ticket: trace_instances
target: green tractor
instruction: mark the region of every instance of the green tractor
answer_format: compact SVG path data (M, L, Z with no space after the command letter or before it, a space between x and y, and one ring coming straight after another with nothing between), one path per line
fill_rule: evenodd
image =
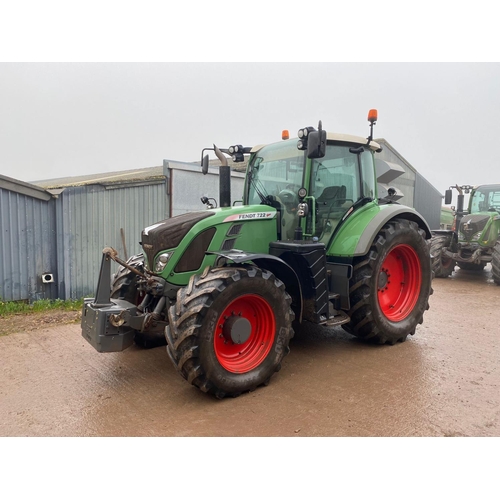
M493 279L496 284L500 286L500 184L473 186L468 185L460 186L453 186L445 192L445 205L449 205L452 201L452 188L456 189L458 194L453 226L450 230L434 230L431 241L432 268L436 278L443 278L450 276L457 265L462 269L469 271L482 271L487 263L491 263ZM464 211L464 196L470 193L468 209Z
M216 397L235 396L268 383L272 375L280 369L295 331L307 322L325 326L340 325L352 335L369 342L392 345L414 334L428 308L432 274L428 241L432 234L426 222L414 209L395 203L395 189L388 188L385 198L379 200L374 154L382 149L372 138L377 110L369 112L370 133L368 138L326 132L320 125L299 130L297 139L249 148L238 145L226 149L210 148L220 160L219 207L202 199L209 206L206 210L188 213L153 224L142 231L143 253L123 262L112 248L104 248L96 297L84 300L81 334L100 352L121 351L135 342L147 346L166 341L169 357L181 375L191 384ZM243 202L231 204L229 156L235 162L247 162ZM202 172L208 172L209 156L202 151ZM122 265L111 280L111 259Z

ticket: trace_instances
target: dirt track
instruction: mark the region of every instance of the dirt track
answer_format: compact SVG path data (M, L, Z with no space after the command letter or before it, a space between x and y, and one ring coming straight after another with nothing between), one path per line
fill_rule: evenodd
M500 307L500 288L493 284L488 266L480 275L459 270L451 279L435 280L431 306L415 336L396 346L373 346L363 344L339 329L310 328L307 334L293 340L290 354L284 361L282 370L272 378L270 385L234 399L217 400L192 387L176 373L163 347L146 351L133 347L121 353L99 354L81 337L79 324L52 326L0 337L2 360L0 375L0 436L500 436Z

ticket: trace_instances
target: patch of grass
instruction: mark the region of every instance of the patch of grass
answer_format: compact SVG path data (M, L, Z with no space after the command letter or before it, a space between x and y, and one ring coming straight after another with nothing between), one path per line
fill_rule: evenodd
M83 299L75 300L71 299L67 300L55 299L57 300L42 299L29 304L23 301L4 302L0 300L0 316L4 316L16 314L27 314L35 312L40 312L54 310L76 311L81 309L83 304Z

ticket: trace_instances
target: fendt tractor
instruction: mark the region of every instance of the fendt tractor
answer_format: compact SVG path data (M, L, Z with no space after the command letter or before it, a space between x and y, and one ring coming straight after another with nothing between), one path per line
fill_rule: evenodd
M225 149L207 148L202 151L201 171L207 174L210 150L220 159L218 208L211 203L202 211L185 213L154 224L142 231L142 254L123 262L112 248L104 248L96 297L84 300L81 334L100 352L121 351L133 344L146 344L159 337L166 340L168 356L182 376L191 384L216 397L235 396L268 384L272 375L280 369L295 330L302 329L305 322L328 326L341 325L349 333L368 342L390 344L404 341L423 320L431 291L430 230L425 220L413 209L394 202L394 187L382 199L378 199L374 153L382 150L372 137L378 112L371 110L368 116L371 131L368 138L326 132L321 125L300 129L296 141L284 136L281 142L250 148L237 145ZM229 156L235 163L248 161L242 202L231 204ZM121 266L111 279L111 259Z
M451 186L445 193L445 205L451 204L454 187L458 193L453 225L450 230L434 230L431 241L431 261L435 277L442 278L450 276L457 265L462 269L469 271L482 271L486 265L491 262L493 281L500 286L500 184L473 186L468 185L460 186ZM468 209L464 209L464 196L470 193Z

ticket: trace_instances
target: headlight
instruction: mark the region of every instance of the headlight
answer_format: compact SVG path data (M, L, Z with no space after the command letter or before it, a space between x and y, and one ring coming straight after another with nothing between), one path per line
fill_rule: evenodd
M173 252L167 252L160 254L155 260L155 272L159 273L162 272L168 262L173 254Z
M479 240L482 233L482 231L476 233L472 236L471 241L478 240Z

